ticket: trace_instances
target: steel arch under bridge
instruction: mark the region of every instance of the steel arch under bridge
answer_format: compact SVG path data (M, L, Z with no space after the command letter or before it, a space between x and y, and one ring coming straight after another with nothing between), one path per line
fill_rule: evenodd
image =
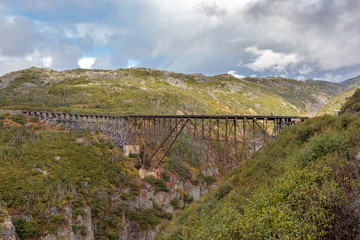
M308 117L280 116L258 116L218 115L110 115L88 114L65 113L30 111L22 111L29 116L38 116L39 119L51 124L64 124L66 129L78 131L85 130L92 132L98 131L106 135L113 140L114 144L119 147L131 147L132 153L136 155L140 163L143 168L150 165L155 168L159 168L167 154L181 134L185 135L191 139L203 158L206 162L207 168L213 175L221 178L225 173L252 156L255 152L260 151L270 142L274 140L284 129L297 123L304 121Z

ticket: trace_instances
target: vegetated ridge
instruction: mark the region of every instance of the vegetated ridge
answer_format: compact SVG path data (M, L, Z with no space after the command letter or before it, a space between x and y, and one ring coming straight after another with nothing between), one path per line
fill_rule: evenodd
M360 112L360 88L355 91L355 92L347 101L342 107L340 111L340 113L350 112L354 113L355 112Z
M360 214L359 197L360 187L358 183L360 179L360 115L359 111L360 97L360 89L349 99L341 110L342 114L338 116L326 116L311 118L302 123L289 128L273 142L266 147L264 151L256 154L244 164L230 172L219 186L199 201L191 205L183 211L169 224L163 225L162 230L155 239L332 239L358 239L360 235Z
M227 74L209 77L199 74L185 74L142 68L138 68L111 70L87 70L79 69L59 72L51 69L37 68L31 68L7 74L0 78L0 109L20 109L57 111L87 113L130 114L231 114L258 115L315 115L325 104L338 95L359 84L358 80L345 81L339 84L321 81L299 81L290 79L269 77L265 78L247 78L239 79ZM320 111L325 112L333 111L327 109Z

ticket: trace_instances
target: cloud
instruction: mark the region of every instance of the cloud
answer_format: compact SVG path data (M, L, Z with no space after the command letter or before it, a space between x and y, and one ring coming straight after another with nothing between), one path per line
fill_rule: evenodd
M340 82L342 80L342 76L340 75L335 75L331 73L326 73L323 77L319 78L322 80L334 82Z
M226 15L227 13L226 9L220 3L216 1L204 1L193 7L197 10L201 13L202 13L210 17L216 16L219 17Z
M95 44L102 45L107 45L112 37L117 33L120 33L121 31L114 28L108 25L95 23L77 23L73 29L65 29L65 37L68 38L91 38L94 42Z
M109 55L105 54L97 58L96 59L92 65L92 68L97 69L113 69L115 68L112 63L111 57Z
M237 74L236 71L232 70L228 71L227 74L229 74L237 78L242 79L240 78L244 78L247 76Z
M245 49L245 52L247 52L251 54L256 56L256 58L252 63L244 64L244 66L253 70L257 72L260 72L266 70L272 70L278 72L286 72L286 67L290 65L294 65L300 61L295 53L286 54L274 52L271 49L259 50L257 46L253 46Z
M31 20L21 17L0 17L0 32L2 33L0 39L0 51L2 55L9 56L14 56L19 57L24 56L32 52L38 45L42 38L36 28L35 24Z
M65 0L61 1L49 0L3 0L0 4L0 32L5 33L0 39L0 58L5 59L13 59L14 65L4 63L1 72L13 70L15 66L28 66L30 58L33 64L48 65L56 69L77 68L79 59L85 56L97 58L91 68L111 69L130 66L129 59L136 59L137 66L150 67L185 73L198 72L209 75L223 73L230 70L249 76L255 73L259 76L279 76L312 78L323 77L327 74L349 76L359 73L360 63L360 24L360 2L352 0L305 0L301 1L285 0L186 0L180 1L158 0L149 1L141 0L101 0L97 1L79 0Z
M312 72L312 68L305 64L301 66L298 70L299 73L303 75L310 74L308 73Z
M83 57L78 60L78 64L80 68L86 69L90 69L94 63L96 59L95 57Z

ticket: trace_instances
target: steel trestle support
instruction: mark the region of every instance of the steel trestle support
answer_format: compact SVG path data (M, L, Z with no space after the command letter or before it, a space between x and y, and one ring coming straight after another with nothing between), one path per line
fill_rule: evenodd
M255 152L260 151L270 142L274 140L284 129L297 123L304 121L308 117L278 116L259 116L211 115L108 115L67 113L32 111L22 111L29 116L35 116L49 124L63 124L66 129L78 131L85 130L92 132L98 131L110 137L116 146L121 147L129 144L138 146L139 150L135 152L141 167L145 168L150 165L155 168L159 168L172 147L181 134L191 138L207 165L208 170L218 179L223 177L225 173L252 156Z

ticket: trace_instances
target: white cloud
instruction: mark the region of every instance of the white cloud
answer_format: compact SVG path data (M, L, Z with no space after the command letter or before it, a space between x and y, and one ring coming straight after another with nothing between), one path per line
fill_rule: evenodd
M247 76L237 74L236 71L232 70L228 71L227 74L229 74L237 78L242 79L240 78L244 78Z
M96 58L94 57L83 57L78 60L78 64L80 68L86 69L90 69L95 62Z
M298 72L303 75L305 75L311 72L312 71L311 67L307 66L309 65L304 64L301 68L299 68Z
M120 30L107 24L91 23L79 23L75 24L74 28L65 27L63 30L66 38L84 38L89 37L93 40L95 44L101 45L105 45L109 44L110 39L117 33L126 34L126 32L124 29L120 29Z
M41 56L37 51L36 53L25 56L27 57L5 56L1 56L0 54L0 75L2 75L12 71L16 71L22 69L32 67L30 66L44 67L48 68L51 67L52 62L52 58L48 56Z
M304 76L300 75L301 76L296 77L296 79L302 81L306 79Z
M294 53L287 54L279 53L272 51L271 49L259 50L257 46L253 46L245 49L245 52L247 52L251 54L256 56L256 58L252 63L244 64L244 66L255 71L259 71L261 72L267 70L272 70L278 72L286 72L286 68L287 66L295 64L299 62L298 56Z
M322 80L334 82L340 82L342 80L342 76L337 74L338 75L334 75L333 73L327 73L320 79Z
M29 63L33 63L35 67L36 66L39 67L43 67L50 68L52 65L53 59L51 56L47 56L47 55L38 51L35 51L35 52L25 57L25 58Z
M138 61L134 59L128 59L127 62L127 66L125 67L130 68L132 68L137 66L138 65Z

